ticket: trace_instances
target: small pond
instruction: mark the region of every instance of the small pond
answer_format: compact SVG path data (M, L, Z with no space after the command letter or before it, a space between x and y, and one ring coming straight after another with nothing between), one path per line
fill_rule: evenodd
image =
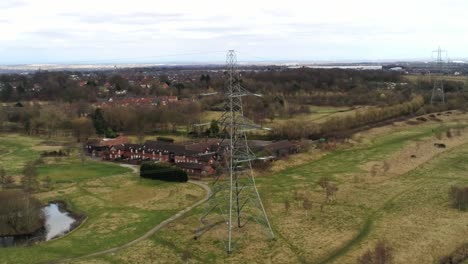
M73 224L76 220L70 216L68 212L64 210L60 210L59 205L55 203L52 203L47 206L43 208L44 216L45 214L45 240L47 241L56 237L66 234L71 229Z
M0 247L7 247L11 246L28 244L32 242L41 241L47 241L61 236L65 234L75 227L76 227L76 219L71 216L70 213L62 209L60 204L56 203L50 203L42 209L44 215L45 223L44 227L40 230L33 234L17 236L6 236L0 237Z

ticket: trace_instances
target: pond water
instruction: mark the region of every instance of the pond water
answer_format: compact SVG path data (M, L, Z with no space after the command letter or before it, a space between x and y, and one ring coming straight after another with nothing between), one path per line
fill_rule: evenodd
M59 206L55 203L52 203L47 206L43 208L44 216L45 214L45 225L46 231L45 240L47 241L51 239L62 235L68 232L72 226L72 225L76 220L70 216L68 212L60 210Z
M56 203L51 203L43 208L42 211L44 214L45 221L45 225L43 229L38 232L29 235L15 236L8 236L0 237L0 247L8 247L18 245L28 244L32 241L47 241L65 234L71 229L76 221L73 217L70 216L69 212L60 209L60 206Z

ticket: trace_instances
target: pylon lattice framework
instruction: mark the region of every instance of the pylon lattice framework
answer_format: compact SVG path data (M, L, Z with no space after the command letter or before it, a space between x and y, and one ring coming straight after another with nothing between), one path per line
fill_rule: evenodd
M249 222L254 221L261 225L270 237L275 237L256 186L252 168L252 162L256 157L249 147L245 131L261 128L244 117L242 102L242 97L252 95L241 86L239 74L237 70L237 59L234 51L230 50L227 54L227 71L225 87L223 93L225 102L224 107L224 112L218 122L224 135L217 152L219 159L219 165L222 171L216 175L211 187L212 192L206 206L206 210L200 218L202 225L197 231L195 238L199 237L205 232L219 224L227 223L227 235L226 248L228 253L232 252L234 246L244 235L241 229Z
M439 76L437 76L434 81L434 84L431 97L431 104L434 104L436 100L438 100L442 103L445 104L445 96L443 78ZM442 58L442 53L447 51L442 50L440 47L436 50L432 52L437 52L436 68L438 73L438 74L442 74L444 66Z

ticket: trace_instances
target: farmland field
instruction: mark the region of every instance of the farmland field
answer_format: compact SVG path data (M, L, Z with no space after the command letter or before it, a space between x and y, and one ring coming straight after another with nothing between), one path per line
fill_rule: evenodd
M455 184L468 185L468 145L468 114L456 114L449 116L439 116L443 122L427 121L416 125L401 122L388 126L374 129L355 135L350 144L315 157L313 161L305 159L303 163L285 167L278 172L266 173L256 179L277 239L273 241L267 240L255 225L244 227L245 239L240 241L233 254L226 255L223 243L224 225L216 227L198 240L193 240L193 234L199 223L201 208L186 217L174 222L167 228L134 246L114 254L88 259L74 261L70 263L156 263L168 261L172 263L221 263L225 262L240 263L356 263L356 258L383 239L393 248L395 263L434 263L468 241L468 214L455 209L449 204L448 189ZM324 192L318 184L318 179L323 176L331 177L338 188L335 202L326 203ZM307 214L302 206L302 197L309 197L313 202L312 208ZM445 132L450 128L460 130L460 136L447 137ZM441 149L434 147L434 143L444 143L447 148ZM285 209L284 200L291 203L289 210Z

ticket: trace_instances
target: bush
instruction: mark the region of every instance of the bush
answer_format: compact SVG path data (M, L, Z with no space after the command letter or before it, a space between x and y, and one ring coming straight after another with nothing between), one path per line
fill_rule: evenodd
M159 180L173 182L187 182L188 178L187 173L181 169L170 165L165 165L165 164L145 162L141 166L140 171L140 175L142 178L146 178Z
M453 185L450 189L449 194L452 205L460 210L468 210L468 187L454 186Z
M359 257L357 262L360 264L388 264L392 263L393 259L393 252L392 248L382 241L379 241L376 245L374 249L366 251L363 255Z
M174 139L173 138L165 137L157 137L157 141L165 142L174 143Z
M442 264L460 264L467 260L468 260L468 244L466 244L459 248L449 256L446 256L440 259L439 263Z

